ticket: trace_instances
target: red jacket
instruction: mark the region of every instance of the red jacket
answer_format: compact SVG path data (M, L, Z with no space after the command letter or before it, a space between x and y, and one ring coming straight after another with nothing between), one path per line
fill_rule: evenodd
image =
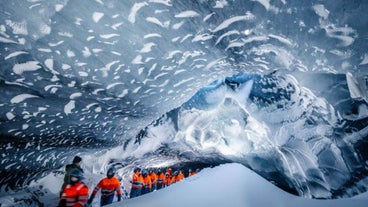
M66 185L66 186L61 196L60 201L58 206L61 207L84 207L87 201L89 193L89 188L83 182L79 182L72 185L70 184Z
M92 194L96 195L99 190L101 189L101 196L103 197L107 197L113 195L114 195L115 191L117 192L117 195L121 195L122 193L120 181L115 177L110 178L106 177L105 177L98 183L94 190Z

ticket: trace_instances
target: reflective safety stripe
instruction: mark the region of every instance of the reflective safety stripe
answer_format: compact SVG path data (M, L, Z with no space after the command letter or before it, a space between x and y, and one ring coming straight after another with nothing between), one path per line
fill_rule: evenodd
M143 182L135 181L132 183L132 187L135 188L141 188L143 186Z
M102 190L101 193L103 194L107 194L112 193L116 190Z

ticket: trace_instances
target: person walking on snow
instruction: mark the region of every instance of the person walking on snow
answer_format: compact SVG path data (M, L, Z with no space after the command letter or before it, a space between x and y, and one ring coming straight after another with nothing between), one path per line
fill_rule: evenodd
M91 196L88 201L88 204L91 204L95 196L100 189L101 189L100 207L101 206L111 204L113 201L115 193L116 192L117 197L117 201L120 202L121 200L122 193L120 181L115 177L116 169L112 167L108 169L107 173L107 177L103 178L97 185L94 189Z
M86 205L88 197L89 189L87 185L82 182L84 178L83 176L83 172L77 169L72 169L69 173L69 184L66 185L61 195L60 202L59 200L58 207L83 207Z
M158 174L157 185L157 190L161 189L165 187L166 180L164 172L163 173L161 169L158 169L158 173L156 174Z
M151 179L152 187L151 191L155 191L157 188L158 175L151 169L149 171L149 175L148 175Z
M182 171L183 170L179 170L178 174L175 176L175 182L178 182L182 180L182 178L183 180L185 176L184 175Z
M69 183L70 179L70 172L74 169L76 169L82 172L82 174L84 173L82 168L81 167L82 162L82 158L78 156L75 156L73 159L72 164L70 164L66 165L64 179L64 181L60 190L60 197L63 192L67 184Z
M148 193L151 192L152 186L151 178L148 174L146 170L144 170L143 172L142 170L143 180L143 185L141 194L143 195Z
M131 183L132 183L130 194L130 198L133 198L141 195L141 193L143 185L143 178L140 172L141 172L141 169L139 168L135 168L134 170L134 174L133 174Z

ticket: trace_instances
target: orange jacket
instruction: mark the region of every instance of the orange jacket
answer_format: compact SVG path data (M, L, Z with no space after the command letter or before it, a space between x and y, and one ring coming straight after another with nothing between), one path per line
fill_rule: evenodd
M143 187L150 189L152 188L152 185L150 176L145 176L147 177L143 177Z
M89 193L89 188L83 182L79 182L73 185L69 184L67 184L61 196L60 201L58 206L61 207L67 206L68 207L84 207L87 202L88 197Z
M194 172L189 173L189 176L192 176L196 174L195 170Z
M150 173L149 175L151 179L151 183L153 184L157 184L158 178L157 174L153 172L154 173Z
M157 183L160 184L165 184L166 182L165 174L162 172L158 175Z
M175 176L172 177L168 176L166 178L166 184L165 182L166 186L168 186L174 183L175 181Z
M181 171L179 174L175 176L175 182L177 182L183 179L184 177L184 175Z
M142 175L138 172L137 171L134 175L133 173L132 182L132 188L142 188L143 186L143 179Z
M115 177L110 178L106 177L100 181L94 189L93 193L92 194L96 195L99 190L101 189L101 196L106 197L113 195L115 192L116 190L117 194L117 195L121 195L122 193L120 181Z

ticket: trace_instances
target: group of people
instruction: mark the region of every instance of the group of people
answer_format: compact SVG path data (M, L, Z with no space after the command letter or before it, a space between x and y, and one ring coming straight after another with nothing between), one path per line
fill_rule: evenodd
M167 168L165 172L160 169L158 169L156 173L153 169L147 170L142 170L138 167L134 169L131 183L132 183L130 194L130 198L133 198L163 188L172 184L178 182L184 178L186 178L182 170L177 171L173 172L171 168ZM197 173L200 170L193 171L189 168L187 176L191 176Z
M58 207L79 207L90 206L95 196L99 190L101 190L100 207L112 203L114 198L115 194L117 195L117 200L121 201L122 196L122 192L121 185L119 179L115 177L116 170L113 166L108 169L106 177L101 180L96 186L93 191L89 198L89 187L83 182L84 176L84 172L81 166L82 158L78 156L75 156L72 163L66 166L64 180L60 193L60 199Z
M60 199L58 207L79 207L90 206L97 192L101 190L100 207L112 203L116 194L117 198L117 201L121 201L123 192L121 186L120 180L115 175L117 170L113 167L110 167L107 171L106 177L99 181L89 198L89 187L83 182L84 176L84 170L81 168L82 158L78 156L75 156L71 164L68 164L65 169L64 183L63 184L60 193ZM135 167L131 182L132 186L131 187L130 198L132 198L163 188L181 180L185 177L195 175L200 170L192 171L190 168L186 176L181 170L173 172L171 168L167 168L164 173L160 168L156 171L152 169L148 170L143 170Z

